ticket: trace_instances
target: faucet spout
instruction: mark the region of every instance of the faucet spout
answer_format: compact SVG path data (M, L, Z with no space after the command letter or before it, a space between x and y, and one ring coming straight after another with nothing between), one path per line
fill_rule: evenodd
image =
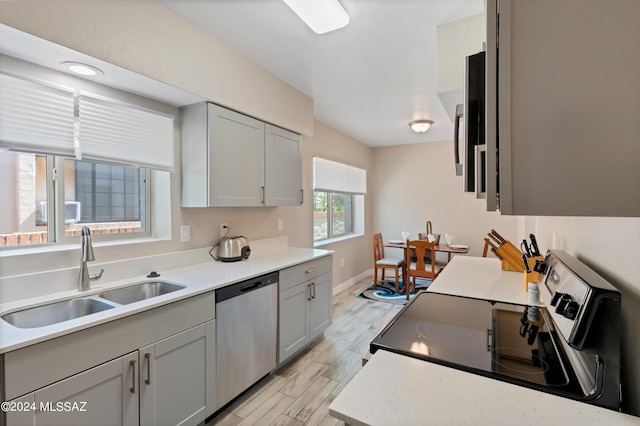
M86 291L90 289L90 281L92 281L100 279L105 269L101 270L99 274L94 275L90 275L87 266L87 262L95 260L95 257L92 246L90 229L86 226L82 228L81 237L81 262L78 280L78 291Z

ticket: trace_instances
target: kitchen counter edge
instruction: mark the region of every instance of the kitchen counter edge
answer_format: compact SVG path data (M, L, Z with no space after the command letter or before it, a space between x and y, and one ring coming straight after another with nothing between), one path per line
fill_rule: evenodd
M137 302L52 325L29 329L17 328L0 319L0 355L5 353L119 319L218 289L219 288L330 255L334 251L320 249L289 247L285 247L261 253L253 253L249 259L237 262L206 262L165 271L158 269L161 274L156 280L165 281L187 285L185 289ZM48 298L40 297L0 305L0 315L42 304L55 302L71 298L95 296L105 291L128 286L139 282L151 280L145 276L138 276L102 285L95 285L87 292L69 291L53 294Z

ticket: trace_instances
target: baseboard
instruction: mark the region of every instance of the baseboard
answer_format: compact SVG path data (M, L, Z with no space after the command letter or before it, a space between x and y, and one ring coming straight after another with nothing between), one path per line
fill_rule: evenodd
M372 276L373 272L373 268L369 270L364 272L348 280L333 288L333 294L334 296L339 293L347 289L364 278L368 276Z

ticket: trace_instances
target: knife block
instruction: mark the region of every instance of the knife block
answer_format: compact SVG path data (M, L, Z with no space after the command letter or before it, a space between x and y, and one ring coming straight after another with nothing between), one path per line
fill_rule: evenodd
M528 282L538 282L539 273L532 270L535 264L536 260L544 261L544 256L536 256L532 257L527 258L527 262L529 266L529 268L532 272L526 273L528 272L524 271L524 288L525 292L528 291ZM524 263L523 266L524 268Z
M524 264L522 260L522 252L508 240L496 250L496 253L502 257L502 270L508 271L523 272L525 271Z

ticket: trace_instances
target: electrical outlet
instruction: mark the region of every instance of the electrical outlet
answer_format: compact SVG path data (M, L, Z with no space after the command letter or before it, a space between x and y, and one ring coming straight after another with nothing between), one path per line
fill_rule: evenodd
M552 235L552 249L558 249L559 247L559 236L557 232L553 232Z
M277 227L278 231L282 231L283 229L283 221L282 219L278 219L277 222Z
M190 225L181 225L180 230L180 234L181 242L186 242L190 241Z
M228 223L221 223L220 226L220 237L224 237L229 231L229 228Z
M344 267L344 258L341 258L341 267Z

